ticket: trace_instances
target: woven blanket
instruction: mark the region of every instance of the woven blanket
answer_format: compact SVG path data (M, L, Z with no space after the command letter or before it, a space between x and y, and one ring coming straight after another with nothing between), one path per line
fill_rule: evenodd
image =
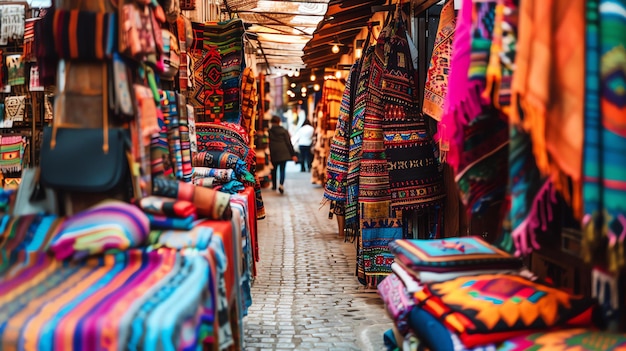
M192 230L194 222L197 216L194 214L184 218L170 217L161 215L151 214L146 214L150 221L150 230Z
M158 124L160 129L159 133L152 137L150 145L151 173L153 177L161 177L174 178L174 166L170 157L170 150L168 140L168 132L164 114L165 108L157 109Z
M324 192L324 198L333 201L337 201L346 202L346 183L349 161L349 140L352 121L353 102L351 98L352 94L352 89L356 89L358 78L359 62L357 61L351 68L342 97L339 111L339 115L334 135L331 141L330 146L326 170L326 180Z
M626 265L626 210L623 205L626 201L626 173L623 166L626 161L626 127L624 123L626 112L626 36L626 2L622 0L589 1L587 12L588 20L587 24L586 73L587 78L584 133L583 204L584 213L583 222L583 256L589 261L593 260L601 242L608 241L608 247L605 252L610 271L617 272Z
M24 151L24 144L23 140L21 136L4 136L0 138L0 171L5 172L17 172L21 171L22 167L22 158Z
M362 252L362 257L366 286L375 286L378 280L392 272L393 255L389 251L388 245L391 241L403 238L403 224L400 213L393 210L391 204L388 164L383 135L383 120L385 112L385 99L383 95L383 87L387 73L385 63L392 56L396 53L385 42L393 37L395 24L393 21L389 26L385 27L379 37L369 67L369 80L366 94L368 98L364 111L362 145L359 179L358 197Z
M346 179L346 209L345 213L346 221L346 227L358 230L359 227L358 204L360 165L362 156L362 147L364 123L364 118L368 96L367 92L370 76L370 67L374 53L374 46L369 46L364 52L355 93L356 98L354 102L352 119L350 129L348 153L348 169Z
M606 350L621 351L626 350L626 335L617 333L603 332L591 329L577 328L558 331L546 331L518 337L505 341L497 350L502 351L546 350L553 350L561 348L575 348L584 351L602 351Z
M456 27L456 21L453 0L449 0L443 7L440 14L439 23L427 75L427 78L424 90L423 112L427 114L436 120L441 122L441 117L443 113L444 103L448 88L448 78L451 67L450 65L451 61L453 40Z
M161 96L161 107L164 117L167 133L167 140L168 144L170 161L173 166L174 175L176 179L183 180L183 166L182 149L180 131L179 113L178 106L178 100L175 91L162 91Z
M190 201L181 201L165 197L150 196L142 198L139 202L139 206L144 212L152 214L173 217L185 218L196 214L195 206Z
M204 73L204 83L203 87L204 91L204 99L205 119L200 121L212 122L224 120L224 93L222 85L222 76L221 69L222 65L220 53L216 45L206 45L206 52L202 68Z
M0 289L9 289L0 293L0 309L3 313L0 329L1 345L3 349L34 349L38 350L91 349L104 346L113 349L128 347L136 349L157 349L161 347L172 349L191 349L202 348L204 339L208 335L213 336L214 321L217 314L211 308L217 290L211 287L216 285L214 267L209 265L209 260L193 250L182 252L166 249L152 251L134 250L78 262L64 262L51 259L41 252L19 260L9 275L3 276Z
M231 219L232 213L229 205L230 195L206 188L198 187L192 184L170 179L159 177L153 178L153 195L165 197L178 200L191 202L196 207L196 211L198 218L205 218L217 220L224 219Z
M193 172L193 178L205 178L209 177L213 178L220 183L224 183L232 180L236 180L236 175L233 169L212 168L206 167L194 167Z
M382 92L382 105L384 109L382 124L382 129L384 136L384 148L388 172L388 186L391 197L391 205L396 209L410 210L419 209L441 203L445 196L443 181L442 169L435 154L436 146L428 132L423 115L419 113L418 99L415 80L416 72L412 65L411 54L405 28L401 21L396 24L397 28L385 45L385 61L384 82Z
M204 28L204 45L215 46L218 48L221 62L221 88L223 91L223 106L224 110L223 120L229 122L240 123L240 81L242 72L244 68L243 42L244 26L243 21L239 18L221 22L206 22Z
M179 128L182 159L182 180L186 182L190 182L193 174L191 143L189 124L189 116L188 118L189 111L186 104L186 99L184 95L177 94L179 110Z
M61 260L70 258L81 259L90 255L103 253L112 250L124 250L144 244L149 232L149 221L145 214L136 206L116 200L108 200L68 217L60 227L50 246L51 250L57 259Z
M200 152L194 157L193 162L194 166L198 167L221 168L233 169L237 175L237 178L249 184L254 184L256 180L253 174L248 171L246 163L234 154L224 151L206 151L204 152Z
M246 132L252 137L255 128L257 115L257 109L259 97L257 90L257 83L252 68L246 67L243 71L241 79L241 125Z
M207 226L195 226L189 230L152 230L148 239L148 243L151 247L156 248L162 247L180 250L187 248L190 248L200 250L206 250L210 243L213 233L213 229Z

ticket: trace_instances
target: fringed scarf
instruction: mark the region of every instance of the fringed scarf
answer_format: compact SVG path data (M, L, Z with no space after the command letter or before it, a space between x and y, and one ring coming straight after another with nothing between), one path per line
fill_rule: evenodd
M470 55L472 40L472 0L463 0L463 5L458 15L451 60L451 68L448 86L448 92L444 104L444 112L439 127L440 133L441 151L446 154L442 156L453 169L457 173L460 160L460 153L463 148L463 136L462 129L468 122L468 118L476 116L481 112L481 103L480 92L477 81L469 82L468 75L470 63Z
M550 176L556 187L562 192L577 214L581 214L580 187L582 164L584 89L584 46L585 38L584 23L585 9L584 0L556 0L540 1L527 0L520 2L519 37L515 62L516 70L512 83L512 105L521 107L511 109L511 122L521 126L530 134L537 166L542 173ZM573 193L568 192L568 177L574 182Z
M443 7L440 15L438 28L427 76L424 92L423 112L427 114L435 120L440 121L443 114L444 103L448 90L448 82L452 52L453 40L456 27L456 20L453 0L449 0Z
M626 239L626 163L626 55L626 1L622 0L587 1L586 52L586 100L584 134L583 189L583 256L588 261L605 257L610 271L617 272L626 265L625 243ZM604 248L604 243L608 244L608 248Z

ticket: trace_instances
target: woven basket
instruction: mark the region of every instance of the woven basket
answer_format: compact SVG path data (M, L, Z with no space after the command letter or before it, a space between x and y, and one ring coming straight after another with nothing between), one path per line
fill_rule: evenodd
M196 6L196 1L194 0L180 0L180 6L181 10L195 10Z

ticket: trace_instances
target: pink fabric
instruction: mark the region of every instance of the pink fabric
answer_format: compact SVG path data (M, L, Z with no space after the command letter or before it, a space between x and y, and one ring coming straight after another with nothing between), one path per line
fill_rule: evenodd
M386 310L395 323L397 328L402 332L408 331L408 316L415 303L407 291L401 279L395 274L390 274L381 281L377 287L378 292L384 302Z
M440 140L444 143L449 145L446 158L447 162L457 172L463 140L462 126L467 124L468 116L474 116L480 113L480 91L477 86L480 82L469 82L468 73L470 64L472 16L472 0L463 0L462 8L459 13L456 21L457 25L453 45L448 90L444 105L444 111L440 125Z

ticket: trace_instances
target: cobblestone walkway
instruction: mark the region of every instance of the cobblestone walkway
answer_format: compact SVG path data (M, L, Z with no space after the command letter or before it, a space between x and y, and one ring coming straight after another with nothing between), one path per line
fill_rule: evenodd
M362 350L384 350L382 335L393 324L386 314L376 290L363 288L354 275L356 262L354 243L346 243L337 234L336 220L328 220L328 208L319 209L323 191L321 187L310 184L310 173L299 173L293 164L289 164L284 196L265 188L263 193L267 218L258 222L259 233L260 261L257 265L257 277L252 290L253 304L244 320L245 351L274 350L328 350L339 351Z

